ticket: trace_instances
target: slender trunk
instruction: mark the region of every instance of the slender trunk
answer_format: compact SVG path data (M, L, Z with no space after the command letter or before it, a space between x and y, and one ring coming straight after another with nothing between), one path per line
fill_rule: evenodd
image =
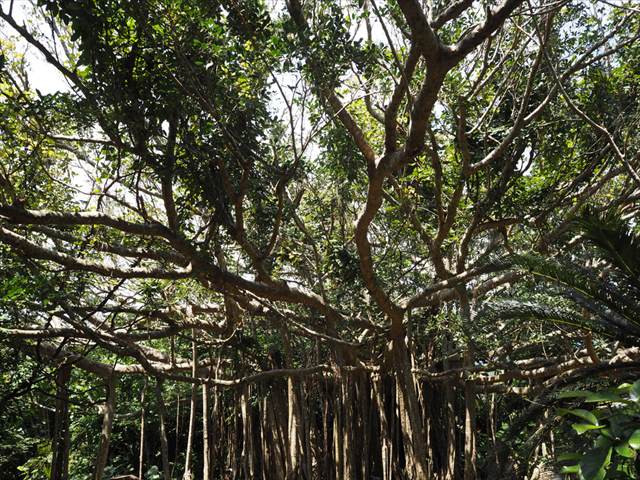
M475 436L476 426L476 410L474 385L470 382L465 382L465 459L464 480L475 480L477 468L476 461L476 440Z
M303 433L302 437L303 443L305 474L307 479L312 479L312 458L311 439L312 435L310 418L309 413L311 410L310 406L307 401L307 396L305 390L305 382L301 381L298 389L300 410L302 418L303 429Z
M286 480L300 478L300 471L301 467L300 460L301 452L299 439L301 432L300 412L299 399L296 391L296 387L293 377L287 377L287 404L288 408L287 423L287 439L288 443ZM281 327L281 333L284 340L284 350L285 364L288 368L293 366L293 358L291 353L290 340L287 331Z
M330 452L331 444L329 415L330 407L330 399L328 381L324 379L322 381L323 388L322 409L322 417L323 429L322 444L323 460L318 462L318 467L321 473L323 471L327 479L333 479L331 472L332 457Z
M184 480L192 480L192 455L195 426L195 422L197 403L196 405L197 389L194 383L191 390L191 394L190 411L188 428L186 453L185 458L185 467L183 477Z
M211 419L210 445L211 473L213 476L219 463L219 458L221 455L222 450L219 444L220 441L223 437L223 431L219 417L219 396L217 387L213 387L213 403Z
M455 393L451 385L445 384L445 397L447 417L447 430L446 434L447 456L446 469L444 479L447 480L454 480L455 476L456 454L456 424L455 415L456 411L455 406Z
M389 416L390 422L390 437L391 439L389 461L389 478L393 478L399 460L401 439L400 438L400 428L398 428L399 418L397 392L397 386L395 381L391 382L387 385L383 383L385 393L390 402ZM389 391L387 393L387 387Z
M343 408L344 415L343 424L345 441L343 443L344 452L343 456L344 462L344 479L350 479L354 478L354 469L355 465L354 452L353 422L354 416L353 402L352 398L353 394L353 383L351 375L347 375L344 380L341 401Z
M342 406L340 400L344 386L342 378L336 378L336 387L337 391L333 402L334 410L333 433L333 441L336 477L339 480L344 480L344 466L343 445L344 441L343 432L343 423Z
M380 430L381 448L382 478L384 480L391 480L392 450L392 440L390 424L385 408L384 393L384 387L382 379L379 375L375 375L373 382L373 388L376 400L379 417Z
M174 471L176 467L179 452L180 426L181 422L180 395L180 391L177 389L176 402L175 430L175 435L176 440L175 442L174 457L174 461L169 478L173 478Z
M210 468L210 449L209 426L209 389L208 385L204 384L202 386L202 411L203 433L203 480L210 480L211 475Z
M262 474L261 478L265 480L273 477L274 473L272 466L275 454L275 450L273 446L274 441L270 436L272 425L270 425L268 413L269 409L267 396L262 399L260 417L261 426L260 430L261 450L261 470Z
M242 470L242 449L240 443L240 432L242 431L241 418L238 414L238 404L240 399L235 395L236 400L233 406L233 429L229 429L229 444L231 448L230 461L233 463L232 468L232 479L240 478Z
M191 389L191 396L189 422L187 438L187 444L183 480L192 480L192 455L197 405L196 401L197 395L197 387L195 383L193 383ZM196 330L192 329L192 377L195 381L197 373L197 360L196 335Z
M160 438L162 462L163 480L170 480L171 476L170 472L168 443L166 425L167 412L162 393L162 380L158 378L155 385L156 400L160 424Z
M112 376L106 380L106 396L105 403L102 408L103 418L102 428L98 454L96 459L94 480L101 480L104 474L104 470L107 464L109 451L113 420L115 412L116 392L116 377Z
M433 386L428 382L421 381L420 386L420 396L423 409L423 425L425 433L429 472L430 478L438 478L442 463L440 454L441 450L438 451L438 458L436 458L436 451L438 447L434 445L433 437L434 435L434 428L437 423L438 430L442 431L442 426L444 419L442 416L434 417L434 412L437 407L436 404L442 405L442 400L439 398L436 403L433 393ZM434 355L434 342L431 337L428 337L427 344L425 350L426 364L431 366Z
M244 474L244 478L254 478L252 452L253 451L252 444L251 419L248 404L249 392L249 388L246 384L243 385L240 399L242 430L242 452L241 456L242 462L242 469Z
M456 445L456 419L455 392L450 382L443 383L444 395L444 408L446 420L446 439L445 443L446 447L446 463L444 471L443 480L454 480L456 471L456 456L457 452ZM449 370L451 367L449 360L449 355L451 351L450 339L445 335L443 346L443 353L444 357L443 366L444 370Z
M275 405L284 405L285 399L278 388L272 392L272 400L269 405L268 415L271 435L273 440L272 450L276 453L275 457L272 461L277 473L274 478L285 478L288 465L288 444L286 436L286 417L281 408L276 411Z
M471 382L466 381L464 388L465 414L464 469L464 480L474 480L476 477L477 464L476 466L476 440L475 436L476 424L476 404L474 387ZM460 308L462 319L465 325L470 325L472 320L471 308L467 291L463 286L458 289L460 301ZM464 358L464 365L469 368L473 366L474 362L473 348L472 345L468 345Z
M362 447L360 461L362 473L362 479L367 480L370 478L371 463L370 456L370 441L372 420L371 415L371 392L369 380L364 373L359 376L359 387L360 407L362 439Z
M53 453L50 480L67 480L68 476L70 441L69 408L69 384L71 375L72 365L64 363L58 369L56 377L56 401L55 416L53 440L52 445Z
M496 394L492 393L489 397L489 413L487 419L487 431L489 432L489 436L491 440L491 449L490 462L488 462L488 468L495 472L499 472L499 455L497 437L496 414Z
M211 429L209 433L210 441L210 450L209 454L210 464L210 476L214 476L217 467L220 463L219 459L223 451L219 445L220 441L223 437L223 430L219 412L220 406L220 397L218 387L214 385L212 388L213 392L213 403L211 415L209 415ZM214 378L218 379L218 373L221 360L220 356L218 356L215 369L214 370Z
M145 399L147 386L147 382L146 377L144 385L141 393L141 397L140 401L141 405L140 428L139 456L139 461L138 478L143 480L144 468L144 456L145 434L145 415L146 411L145 404Z
M397 384L402 434L405 448L405 457L410 479L427 479L426 452L426 444L424 436L422 417L419 407L417 394L413 377L410 366L410 359L405 341L405 335L396 333L392 341L392 351Z
M289 377L287 381L288 411L288 419L289 457L287 475L287 479L297 479L299 466L298 433L299 428L297 410L297 399L295 394L293 378Z

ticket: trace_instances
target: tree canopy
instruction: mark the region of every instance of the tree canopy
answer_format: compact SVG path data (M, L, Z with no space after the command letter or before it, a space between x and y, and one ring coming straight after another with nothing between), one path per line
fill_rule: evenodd
M634 2L597 0L420 1L416 0L220 0L39 0L0 3L0 356L3 362L0 390L0 478L51 479L109 478L350 479L533 479L563 468L563 453L592 448L581 433L604 428L580 403L606 399L561 392L610 387L637 380L640 367L640 241L637 215L640 196L640 10ZM565 469L570 478L637 478L633 427L600 436L589 462ZM44 89L42 60L67 87ZM571 429L558 411L585 417L593 428ZM623 416L640 429L633 406ZM617 403L638 401L633 390ZM594 414L607 418L605 405Z

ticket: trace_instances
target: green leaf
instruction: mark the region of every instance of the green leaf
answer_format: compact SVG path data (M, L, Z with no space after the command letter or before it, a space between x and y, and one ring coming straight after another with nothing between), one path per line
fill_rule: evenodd
M580 435L588 431L595 430L603 429L605 427L603 426L599 426L590 424L582 423L574 423L573 425L572 423L572 428Z
M566 474L575 473L579 473L581 467L577 464L574 465L566 466L562 467L560 474L561 473Z
M625 430L628 430L629 425L633 425L634 419L628 415L622 414L614 414L608 419L609 427L613 436L620 438L625 436Z
M603 436L599 436L596 440L594 444L594 448L608 448L613 446L613 443L607 438Z
M593 413L583 409L564 409L560 408L558 411L560 415L564 415L568 414L573 415L587 421L588 422L593 425L599 425L598 421L596 417Z
M630 447L637 450L640 449L640 429L636 429L631 435L628 440L628 443Z
M634 450L629 447L629 443L626 441L615 446L615 450L617 454L623 457L628 458L634 458L635 454Z
M604 439L608 439L612 441L616 441L616 437L612 434L610 429L608 428L602 428L599 432L599 433Z
M610 463L612 451L612 447L598 447L593 449L586 453L580 462L580 472L584 480L603 480L606 474L606 470Z
M585 398L589 396L594 394L594 392L584 391L561 391L563 392L559 392L558 397L562 399L567 398Z
M581 454L577 452L567 452L569 453L565 453L558 455L557 460L560 462L566 461L579 460L582 458L582 454Z
M632 401L639 402L640 400L640 380L634 382L630 390L630 397Z
M620 402L625 401L619 395L612 392L604 391L602 392L588 392L588 394L585 398L585 402L590 403L596 403L594 402L603 403Z

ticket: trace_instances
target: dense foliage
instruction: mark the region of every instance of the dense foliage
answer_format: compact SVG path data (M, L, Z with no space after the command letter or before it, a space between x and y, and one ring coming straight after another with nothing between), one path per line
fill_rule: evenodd
M572 0L436 1L90 0L0 2L0 302L0 478L47 479L123 478L158 479L544 479L555 473L581 479L638 478L640 334L640 243L637 208L640 197L640 11L632 1Z

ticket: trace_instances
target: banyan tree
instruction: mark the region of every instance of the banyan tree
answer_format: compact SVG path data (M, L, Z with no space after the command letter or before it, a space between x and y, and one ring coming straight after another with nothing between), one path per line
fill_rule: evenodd
M419 1L415 0L25 0L0 3L0 356L3 362L0 393L1 478L324 479L534 479L560 471L560 454L580 444L556 412L575 400L559 393L636 381L640 368L640 241L636 233L640 188L640 10L635 2L596 0Z

